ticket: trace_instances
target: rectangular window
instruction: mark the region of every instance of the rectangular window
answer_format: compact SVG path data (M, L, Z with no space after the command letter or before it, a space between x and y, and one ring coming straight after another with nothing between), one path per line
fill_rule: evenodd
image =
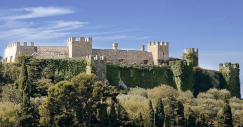
M148 64L148 60L144 60L144 64Z

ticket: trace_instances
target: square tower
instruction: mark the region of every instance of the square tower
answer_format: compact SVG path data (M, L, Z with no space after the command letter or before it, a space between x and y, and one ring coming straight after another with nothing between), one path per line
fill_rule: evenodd
M165 63L169 61L169 43L167 42L149 42L148 45L148 52L152 52L153 59L154 63L154 65L159 65L163 63Z
M69 53L69 58L73 58L84 57L90 55L92 55L92 38L89 37L89 38L80 37L79 40L76 40L76 37L70 37L70 39L69 37L67 41L68 45Z

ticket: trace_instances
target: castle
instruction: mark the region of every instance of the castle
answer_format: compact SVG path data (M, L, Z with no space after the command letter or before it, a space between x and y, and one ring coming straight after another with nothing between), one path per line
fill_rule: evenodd
M71 58L85 58L88 64L85 68L86 73L95 73L97 76L99 81L105 83L107 79L111 85L127 87L136 87L151 88L162 84L166 84L174 87L178 90L184 91L189 90L193 91L195 96L200 92L204 92L211 88L228 89L233 96L240 97L240 93L239 64L226 63L225 66L223 64L219 64L219 71L208 70L198 67L198 49L196 48L184 49L183 55L183 59L175 58L169 56L169 42L149 42L147 46L147 52L144 45L141 46L141 50L122 50L118 49L118 43L113 43L113 49L92 49L92 38L88 38L80 37L77 41L75 36L67 39L67 46L35 46L33 41L28 46L26 41L22 46L19 41L6 46L5 51L4 63L18 62L18 56L23 54L35 56L38 60L42 59L57 58L65 60L74 60ZM59 59L50 59L54 61ZM94 71L91 70L95 67ZM154 66L148 66L150 65L156 65Z
M33 41L28 46L26 41L22 46L19 41L6 46L5 51L4 63L9 62L17 62L18 60L18 56L24 54L36 56L36 58L80 58L85 57L91 55L105 56L107 62L115 64L123 63L126 64L141 64L160 65L162 64L167 65L169 60L170 61L174 60L174 58L170 58L169 55L169 43L167 42L149 42L147 46L147 51L145 51L145 46L143 45L141 46L141 50L122 50L118 49L118 43L113 43L113 49L93 49L92 46L92 38L88 38L80 37L77 41L75 37L71 37L67 39L67 46L35 46ZM198 56L198 49L192 49L196 56ZM185 49L184 53L188 53L188 49Z

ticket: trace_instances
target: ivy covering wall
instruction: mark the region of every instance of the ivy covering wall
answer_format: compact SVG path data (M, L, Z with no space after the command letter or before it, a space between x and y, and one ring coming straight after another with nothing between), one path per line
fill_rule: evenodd
M240 81L239 72L240 74L239 64L235 63L237 64L225 63L225 66L220 65L220 71L222 74L228 86L228 90L230 91L232 96L241 97L240 90Z
M179 60L180 61L170 61L170 66L163 67L155 66L150 66L128 65L115 65L107 64L107 78L110 84L118 87L120 79L124 82L127 87L133 87L152 88L164 84L171 86L177 89L182 91L191 90L196 97L200 92L204 92L210 89L210 88L227 89L230 91L233 96L240 97L240 92L239 69L235 69L231 66L227 68L224 68L220 71L209 70L203 69L199 67L193 67L194 65L187 62Z
M171 67L165 67L151 66L147 66L129 65L109 65L108 63L107 68L107 78L110 84L117 86L121 77L121 80L129 87L136 87L136 86L144 88L152 88L162 84L166 84L175 88L177 88L175 83L173 79L173 73L170 68ZM119 76L117 75L121 75L119 79Z
M85 59L37 59L30 57L29 60L28 65L33 67L34 74L33 77L35 79L40 79L42 78L51 79L53 83L56 83L62 80L68 80L77 75L83 72L86 72L86 69L89 64L87 63L90 62ZM8 63L3 65L3 76L8 83L12 83L17 80L20 72L20 64L18 63ZM21 59L23 58L19 57L19 61L21 61Z
M194 82L193 87L193 92L194 96L196 96L200 93L198 92L205 92L211 88L228 89L230 89L229 88L223 76L219 71L209 70L203 69L198 67L194 67L193 70L193 78Z
M127 87L131 87L152 88L164 84L171 86L178 90L183 91L189 90L193 91L195 97L199 92L204 92L211 88L227 89L231 92L232 96L240 97L240 89L239 68L239 64L234 64L226 63L225 67L221 66L220 71L216 71L208 70L197 67L193 67L192 63L179 60L177 61L170 61L169 66L151 66L129 65L118 65L106 64L106 76L108 80L111 85L118 86L121 79ZM51 80L52 83L56 83L63 80L68 80L82 72L86 72L95 73L95 68L88 59L35 59L30 56L28 63L28 66L32 66L32 71L35 73L32 73L33 80L42 79L46 79ZM2 82L6 84L13 83L17 81L20 73L20 63L7 63L2 65L1 70ZM18 60L21 61L21 56Z
M171 69L173 73L174 80L177 86L177 89L181 91L192 90L193 86L193 73L192 69L193 67L192 63L187 62L185 61L180 60L176 61L170 61L169 65L171 66Z

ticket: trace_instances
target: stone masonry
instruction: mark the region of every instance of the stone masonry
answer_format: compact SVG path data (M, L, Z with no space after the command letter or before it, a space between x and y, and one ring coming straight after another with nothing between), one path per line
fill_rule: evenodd
M16 62L18 61L17 57L20 55L24 54L36 56L36 58L80 58L92 55L96 56L97 55L106 57L106 61L109 63L118 64L122 63L123 64L142 64L161 65L162 63L166 63L170 60L169 55L169 43L167 42L149 42L148 45L147 49L149 50L145 51L145 46L143 45L141 46L141 50L122 50L118 49L118 43L114 43L113 45L113 49L93 49L92 46L92 38L87 38L81 37L77 40L76 37L71 37L67 39L67 46L34 46L34 42L33 42L29 45L28 46L26 41L23 45L20 45L20 42L17 42L7 45L5 49L5 53L4 62Z

